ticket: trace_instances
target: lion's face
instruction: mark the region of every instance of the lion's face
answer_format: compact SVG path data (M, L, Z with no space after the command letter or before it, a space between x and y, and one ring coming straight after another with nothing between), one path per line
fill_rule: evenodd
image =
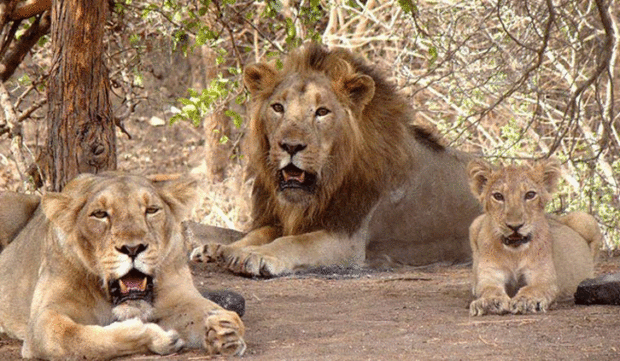
M356 156L356 147L360 142L360 126L356 122L364 107L374 94L374 83L371 77L353 72L343 64L339 64L344 68L331 74L323 71L278 71L269 65L258 64L247 67L245 71L245 82L252 94L253 100L252 132L259 148L257 152L266 156L262 171L268 175L280 201L295 204L306 204L317 198L330 196L338 187L348 173Z
M492 219L496 226L496 230L504 245L515 248L528 243L531 239L538 220L544 219L544 207L555 187L559 174L559 165L556 160L550 160L542 161L533 166L507 166L495 171L487 162L479 160L472 161L469 166L470 182L473 193L478 197L486 212Z
M176 242L184 242L178 236L177 224L181 221L195 191L191 181L154 183L142 177L114 174L94 175L83 175L70 182L62 193L44 195L42 202L45 213L56 226L59 245L90 273L101 280L103 289L109 294L110 301L115 305L137 304L140 308L140 302L153 303L153 284L157 282L158 270L168 257Z

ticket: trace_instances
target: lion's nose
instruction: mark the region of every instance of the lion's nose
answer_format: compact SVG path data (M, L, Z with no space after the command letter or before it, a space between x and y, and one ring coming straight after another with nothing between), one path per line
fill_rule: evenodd
M522 228L524 224L523 223L515 225L507 224L505 225L514 232L516 233Z
M302 143L291 142L281 141L283 142L279 142L279 146L288 153L288 154L292 156L301 151L307 147L306 145Z
M140 244L132 246L126 245L124 245L120 247L116 247L116 250L131 257L132 259L136 257L142 252L147 249L148 245Z

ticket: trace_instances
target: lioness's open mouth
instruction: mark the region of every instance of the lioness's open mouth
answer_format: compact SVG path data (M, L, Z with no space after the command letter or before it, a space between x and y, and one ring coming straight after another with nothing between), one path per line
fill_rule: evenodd
M153 296L153 278L141 272L134 268L125 275L119 279L109 281L109 292L112 298L112 302L114 305L118 305L128 300L143 300L152 304Z
M301 189L313 193L316 182L316 176L313 174L300 169L292 164L287 165L287 166L280 170L280 179L279 186L280 190L289 189Z
M525 236L523 236L515 232L512 235L508 236L502 236L502 241L504 245L514 247L518 247L521 245L528 243L531 239L531 235L529 234Z

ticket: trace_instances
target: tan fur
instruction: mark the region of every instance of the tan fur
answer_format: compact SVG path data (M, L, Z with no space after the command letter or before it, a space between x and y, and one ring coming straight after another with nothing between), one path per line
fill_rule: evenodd
M419 265L442 261L459 262L469 259L470 252L467 240L467 228L479 211L479 206L468 190L464 154L442 147L430 133L411 124L413 119L408 102L378 71L357 56L343 49L329 49L310 43L292 53L285 59L281 70L274 64L255 64L245 68L244 81L252 96L248 153L251 173L255 176L253 195L253 230L245 237L232 245L210 244L195 249L191 256L196 260L215 261L235 272L250 275L274 276L307 267L329 265L359 265L367 261L372 265L414 264ZM286 177L292 174L298 181L288 182ZM461 210L455 217L453 209Z
M40 197L36 195L24 194L9 192L0 192L0 251L6 247L15 237L32 216L38 206L40 201Z
M476 299L470 305L470 315L477 316L488 314L521 313L544 311L559 297L572 297L580 281L593 276L594 261L601 243L601 234L597 223L593 217L579 211L559 217L544 214L544 207L551 196L560 175L560 169L557 160L552 159L539 162L533 165L510 166L494 169L487 163L481 160L473 160L469 166L471 190L484 207L485 213L477 218L470 227L470 240L473 253L473 292ZM514 243L527 239L526 243Z
M201 348L210 353L242 354L246 346L243 340L244 326L236 313L227 311L201 296L193 284L186 258L187 246L181 234L181 222L190 210L196 190L196 181L181 179L158 182L119 173L104 173L100 175L81 175L69 183L61 193L48 193L41 199L41 205L17 236L0 254L0 331L23 341L22 356L28 358L59 359L107 359L129 354L150 352L166 354L178 351L182 347ZM132 268L153 277L153 302L142 299L127 300L117 305L113 304L109 283L126 275ZM127 253L129 248L139 250L134 254Z

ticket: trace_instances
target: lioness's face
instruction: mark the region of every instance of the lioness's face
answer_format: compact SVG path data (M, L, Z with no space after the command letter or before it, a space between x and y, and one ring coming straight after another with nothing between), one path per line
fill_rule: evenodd
M352 149L350 145L351 129L356 129L351 123L351 116L343 106L331 86L331 81L324 75L318 73L311 77L294 76L287 78L276 86L272 94L264 105L263 118L265 129L269 142L268 162L272 170L277 189L283 200L290 202L305 202L313 198L320 187L339 183L341 179L335 179L339 173L338 168L348 169L347 161L339 163L335 161L353 159Z
M479 161L473 162L469 167L473 192L479 197L486 213L490 215L498 231L503 244L509 247L517 247L527 244L531 240L536 221L544 218L544 207L555 186L559 172L557 161L553 160L548 160L534 166L527 165L517 166L512 165L503 167L498 170L493 170L488 164Z
M169 253L175 242L182 242L182 239L174 238L172 234L177 234L181 215L179 208L188 202L187 193L194 191L188 183L188 189L166 185L159 186L142 177L112 173L98 176L81 176L69 183L62 193L46 195L42 202L46 214L58 228L59 237L65 248L94 275L99 278L112 303L116 305L137 301L151 303L153 298L153 288L157 281L157 270Z

